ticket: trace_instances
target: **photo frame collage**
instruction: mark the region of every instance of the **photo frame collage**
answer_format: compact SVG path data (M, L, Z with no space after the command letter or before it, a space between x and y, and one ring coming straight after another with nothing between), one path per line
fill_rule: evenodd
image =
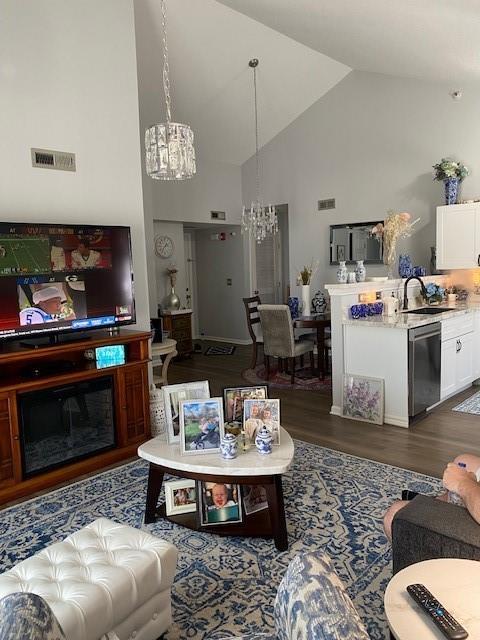
M242 433L249 446L254 445L256 435L262 426L266 426L272 434L274 445L280 445L280 400L268 399L268 386L232 387L224 389L223 397L211 397L208 380L167 386L162 388L164 398L168 443L179 444L181 455L192 455L220 453L220 442L227 431L237 436ZM234 483L220 483L183 479L164 482L167 516L196 512L198 525L207 526L241 523L244 517L268 508L266 488L261 485L241 485Z
M196 513L197 523L201 526L210 526L242 523L245 517L268 508L267 491L263 485L243 485L232 483L211 482L196 480L183 479L181 480L169 480L164 483L166 510L166 516L190 513Z
M245 449L255 444L256 435L264 425L272 435L274 446L280 444L280 401L276 399L268 399L268 386L230 387L224 389L223 397L210 397L209 381L200 381L166 386L162 387L164 402L168 443L179 444L181 455L194 455L220 453L220 443L226 432L236 435L244 434Z

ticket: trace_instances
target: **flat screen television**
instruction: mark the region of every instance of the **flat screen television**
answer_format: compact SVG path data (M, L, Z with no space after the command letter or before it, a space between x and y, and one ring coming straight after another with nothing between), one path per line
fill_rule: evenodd
M0 222L0 341L29 337L45 336L53 343L60 334L127 325L135 322L135 313L130 232L129 227L58 224L35 224Z

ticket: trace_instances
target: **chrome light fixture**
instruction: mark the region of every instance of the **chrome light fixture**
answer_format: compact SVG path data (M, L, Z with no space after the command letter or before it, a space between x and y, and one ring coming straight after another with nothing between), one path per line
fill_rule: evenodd
M163 180L184 180L192 177L196 172L194 141L194 134L189 125L171 122L171 104L168 53L166 22L166 9L165 0L160 0L162 13L163 57L163 84L166 106L166 122L153 125L146 130L145 135L146 170L148 175L154 179Z
M254 91L255 123L255 132L256 150L255 154L256 166L256 200L252 202L250 208L243 207L241 226L242 226L242 232L250 232L259 245L269 234L275 234L278 230L278 221L276 211L274 206L270 205L266 207L261 203L260 192L260 171L259 154L258 131L258 115L257 92L256 70L259 63L258 59L253 59L249 61L249 66L253 69Z

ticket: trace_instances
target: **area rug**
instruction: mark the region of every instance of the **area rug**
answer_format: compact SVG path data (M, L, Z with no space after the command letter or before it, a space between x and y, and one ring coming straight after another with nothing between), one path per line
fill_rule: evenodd
M452 408L453 411L463 412L478 415L480 415L480 391L479 391L459 404Z
M262 384L268 382L269 386L281 388L288 387L291 389L298 389L314 391L319 391L325 393L330 394L332 389L331 376L327 374L323 380L320 380L318 376L312 376L310 367L304 367L295 371L295 381L293 385L291 383L291 375L286 373L281 373L277 370L273 369L270 370L270 376L267 381L266 369L263 364L257 365L255 369L248 368L242 372L242 377L248 382L253 385Z
M344 582L373 640L385 640L386 624L383 612L383 594L391 574L390 548L381 526L383 510L407 488L426 494L437 493L441 488L440 480L297 441L292 469L283 478L289 541L288 552L277 552L271 540L258 538L220 537L213 533L197 533L162 520L150 525L142 525L148 468L146 461L139 460L28 501L0 512L0 551L3 570L102 516L146 530L175 544L179 550L178 569L172 593L174 624L163 640L218 640L249 633L256 630L267 632L274 628L273 605L277 588L290 560L297 554L308 551L327 552L332 559L336 570Z
M227 346L209 346L206 350L204 354L208 356L215 355L232 355L235 351L236 347L229 345Z

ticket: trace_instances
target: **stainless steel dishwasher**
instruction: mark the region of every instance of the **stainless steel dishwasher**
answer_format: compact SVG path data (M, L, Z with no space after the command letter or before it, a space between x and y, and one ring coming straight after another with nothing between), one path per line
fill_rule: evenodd
M410 418L417 416L433 405L440 401L441 369L441 323L437 322L408 330L408 337L409 413Z

